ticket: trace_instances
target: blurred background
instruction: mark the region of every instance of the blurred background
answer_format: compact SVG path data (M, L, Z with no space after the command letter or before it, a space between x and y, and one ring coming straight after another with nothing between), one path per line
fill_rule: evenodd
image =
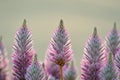
M1 34L3 36L3 40L6 46L8 55L10 62L10 66L11 66L11 61L12 47L14 40L14 36L16 32L22 24L24 18L25 20L26 18L28 27L31 29L33 36L34 44L34 48L39 57L38 59L42 62L44 61L45 55L51 36L53 32L59 24L60 19L63 19L64 23L64 25L68 31L69 31L72 43L72 48L74 51L74 59L77 66L79 70L78 70L80 74L80 65L83 53L84 46L89 36L93 31L93 29L95 26L97 27L99 36L101 37L104 42L104 40L106 35L113 27L113 23L116 22L118 30L120 31L120 0L0 0L0 36ZM12 69L11 68L11 67L8 68Z

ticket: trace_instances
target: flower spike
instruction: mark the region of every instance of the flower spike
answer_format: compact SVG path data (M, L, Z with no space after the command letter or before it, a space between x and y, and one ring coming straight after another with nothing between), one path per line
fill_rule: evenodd
M120 34L117 30L116 24L115 22L113 28L106 37L106 52L111 53L112 53L115 58L115 55L117 51L120 47L119 45L120 43Z
M26 24L26 20L24 20L23 24L17 32L15 36L15 40L14 45L13 47L14 51L12 55L12 60L13 64L12 71L12 80L26 80L25 77L26 71L28 67L32 62L34 53L32 41L31 37L32 39L32 35Z
M97 33L97 30L95 26L93 33L88 40L85 47L84 52L84 57L82 62L82 66L80 67L82 67L82 71L81 78L83 80L100 80L99 75L100 70L102 66L103 58L103 50L102 43Z
M60 73L61 76L63 72L62 71L62 67L68 62L72 59L73 52L71 48L71 41L70 41L68 33L64 27L63 22L61 19L60 24L57 29L54 33L50 43L50 45L48 49L47 55L47 59L53 62L54 63L55 63L60 66L60 71L61 75ZM62 78L61 80L63 80Z

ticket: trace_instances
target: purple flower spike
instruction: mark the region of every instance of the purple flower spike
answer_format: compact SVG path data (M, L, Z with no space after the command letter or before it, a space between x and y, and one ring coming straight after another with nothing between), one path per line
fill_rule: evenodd
M26 80L44 80L45 77L44 70L42 66L37 60L37 55L35 55L33 63L28 67L25 77L26 77Z
M52 61L54 63L55 63L60 67L59 71L60 69L59 73L60 71L60 79L63 80L63 73L62 69L64 65L72 59L73 52L71 48L71 42L69 38L68 32L66 30L63 25L63 21L61 19L59 27L57 29L54 33L50 43L50 45L48 49L47 56L48 62L49 60Z
M13 47L14 49L14 53L12 55L12 59L13 65L12 69L13 69L12 75L12 79L15 80L26 80L25 77L26 71L28 67L32 62L34 53L32 42L32 38L31 40L32 35L26 24L26 20L25 19L21 28L20 28L16 34L15 38L15 42Z
M94 28L94 32L93 33L88 40L88 43L87 41L86 46L84 50L84 58L83 59L81 68L82 68L81 80L100 80L99 75L100 70L102 66L103 56L103 50L101 41L98 35L97 34L97 30L98 29Z
M116 23L114 23L114 27L113 28L109 33L106 38L106 49L107 51L105 52L109 53L113 53L113 56L115 56L116 52L119 48L120 41L120 37L119 32L118 32L116 27Z
M65 29L63 25L63 21L61 19L59 27L57 29L54 33L50 43L50 47L48 49L48 60L52 61L53 62L60 66L64 66L65 64L66 63L70 61L72 57L73 51L72 53L71 45L71 41L70 41L68 33Z
M100 79L103 80L120 80L118 79L117 78L117 74L116 69L114 65L113 58L113 54L111 53L108 54L108 59L107 63L101 70L100 75Z
M7 60L6 56L5 52L6 53L5 47L2 41L2 35L0 38L0 80L8 80L8 70L7 72L8 68L8 58Z
M73 61L72 61L68 68L64 73L64 80L76 80L77 78L77 70L75 66Z

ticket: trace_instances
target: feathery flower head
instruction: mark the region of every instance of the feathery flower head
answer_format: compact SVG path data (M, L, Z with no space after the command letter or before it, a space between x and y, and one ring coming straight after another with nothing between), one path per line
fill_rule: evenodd
M114 27L113 28L106 37L106 52L111 53L113 53L113 56L115 56L116 52L119 48L120 40L120 36L119 32L118 32L116 27L116 23L114 23Z
M14 49L14 53L12 55L12 59L13 65L12 70L13 68L12 72L13 70L12 74L13 74L12 76L13 80L25 80L25 77L26 71L28 67L32 62L34 53L32 42L32 38L31 40L32 35L26 24L26 20L25 19L21 28L20 26L20 28L17 32L15 36L15 40L13 48Z
M45 74L44 76L44 71L42 66L37 60L37 55L35 55L33 63L27 68L27 71L25 76L26 80L44 80Z
M73 61L72 61L67 70L67 71L64 72L64 79L67 80L76 80L77 78L77 70L75 66Z
M54 33L50 43L50 45L48 49L48 53L47 58L48 59L60 66L64 66L65 64L71 60L73 53L71 47L71 41L70 41L68 33L64 27L63 22L61 19L59 27L57 29Z
M102 65L103 57L103 50L102 43L97 33L97 30L95 26L93 34L91 35L86 44L84 51L84 57L82 62L82 66L80 67L82 67L82 71L81 78L83 80L100 80L99 77L99 73Z
M6 57L6 52L5 47L2 40L2 36L0 36L0 80L7 80L8 78L8 59Z
M117 73L114 65L113 58L113 54L111 53L108 54L108 59L107 63L101 70L101 71L99 75L101 80L117 80Z

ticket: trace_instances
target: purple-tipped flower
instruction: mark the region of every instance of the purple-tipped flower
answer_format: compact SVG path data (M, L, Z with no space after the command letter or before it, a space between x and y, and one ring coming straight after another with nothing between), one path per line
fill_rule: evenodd
M106 65L101 69L100 76L100 80L117 80L117 74L114 64L113 60L113 56L112 55L114 54L110 53L108 55L108 60Z
M77 78L77 70L75 66L73 60L67 69L64 73L64 80L76 80Z
M71 42L69 38L68 32L66 30L63 25L63 21L61 19L59 27L57 29L54 33L50 43L50 45L48 49L47 59L53 62L53 63L57 63L55 64L59 65L60 69L60 76L61 80L63 80L63 73L62 69L64 65L72 59L73 52L71 48Z
M103 50L101 41L97 33L97 29L95 28L94 27L94 32L93 33L88 40L88 43L87 41L86 46L84 50L84 57L82 62L82 66L80 67L82 67L82 71L81 78L83 80L100 80L99 75L100 70L102 65L103 57Z
M116 27L116 23L114 23L114 27L113 28L109 33L106 38L106 52L109 53L113 53L113 56L115 56L117 50L118 50L120 42L120 37L119 32L118 32Z
M45 76L43 67L42 66L37 60L37 55L35 55L33 63L28 67L27 71L25 76L26 80L44 80Z
M26 24L26 20L24 20L22 27L18 30L15 36L15 42L13 47L14 49L14 53L12 55L12 59L13 65L12 69L13 69L12 75L12 79L15 80L26 80L25 77L26 71L28 67L32 62L34 53L32 42L32 38L31 40L32 35Z
M2 35L0 38L0 80L8 80L8 70L7 72L8 66L7 68L8 64L8 58L7 60L6 56L5 52L6 53L5 47L2 41Z

